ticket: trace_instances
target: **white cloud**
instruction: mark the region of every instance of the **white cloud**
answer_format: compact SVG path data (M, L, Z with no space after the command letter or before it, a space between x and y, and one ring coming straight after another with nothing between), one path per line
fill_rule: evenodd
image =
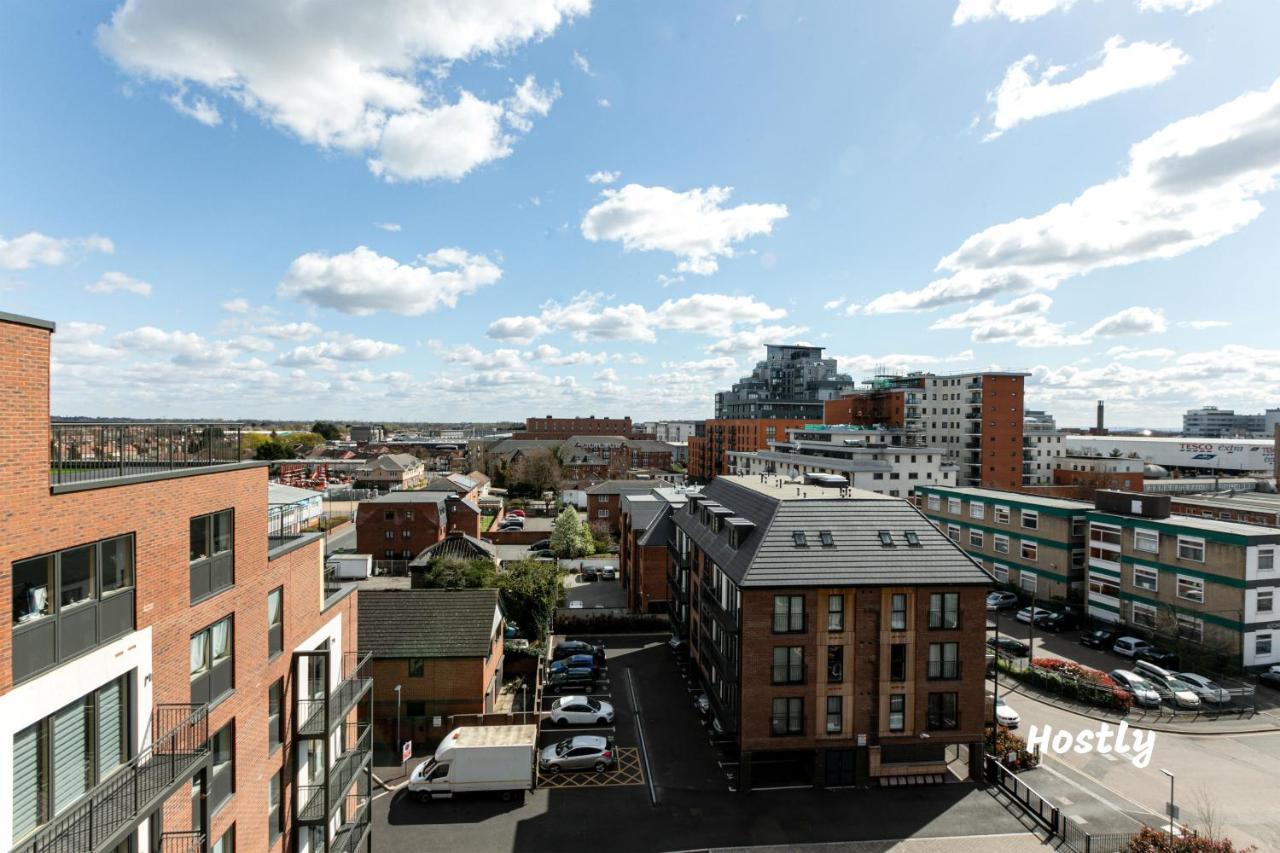
M168 331L147 325L116 335L114 341L117 347L128 352L160 353L173 355L173 363L187 365L209 365L227 361L231 357L233 348L223 341L211 341L196 333L178 330Z
M529 92L530 78L502 102L484 102L463 90L456 101L446 100L443 88L452 62L505 53L551 34L562 24L588 12L591 0L491 0L471 3L374 0L359 4L305 3L262 3L257 0L222 0L192 15L188 6L159 0L132 0L121 5L97 32L98 46L126 72L172 86L171 104L205 124L221 119L216 106L202 95L187 99L188 88L227 99L309 144L371 154L369 167L388 180L458 179L477 166L508 155L515 137L528 131L532 114L544 115L550 104L542 92Z
M82 238L63 238L51 237L34 231L9 239L0 236L0 269L16 270L29 268L36 265L57 266L64 264L71 254L81 250L110 254L114 252L114 245L110 239L96 235Z
M152 285L144 281L139 280L117 271L111 271L105 273L95 282L85 286L87 292L98 294L109 294L122 291L148 297L152 292Z
M1099 64L1068 80L1061 79L1067 67L1059 65L1050 66L1035 74L1038 63L1037 56L1027 55L1009 67L1000 85L986 97L994 106L992 117L993 130L985 139L993 139L1018 124L1038 118L1079 108L1117 94L1156 85L1173 77L1177 68L1190 60L1185 53L1168 42L1158 44L1142 41L1126 44L1121 36L1114 36L1105 43Z
M916 355L895 353L883 355L860 354L856 355L834 355L842 372L851 373L863 373L883 368L895 371L908 371L930 366L964 363L973 361L975 356L973 350L965 350L958 353L943 355Z
M1220 328L1227 327L1231 325L1230 321L1218 320L1193 320L1191 321L1181 321L1177 323L1178 326L1188 328L1195 330L1202 330L1212 328Z
M1280 83L1278 79L1269 89L1247 93L1213 110L1174 122L1131 147L1128 171L1118 178L1088 188L1070 202L1058 204L1044 213L992 226L972 236L937 265L946 275L915 291L898 291L878 296L863 309L867 314L925 310L945 305L990 298L1000 294L1052 289L1064 281L1096 270L1173 257L1210 244L1245 227L1264 211L1258 197L1274 188L1280 169Z
M629 184L619 189L607 189L602 192L603 200L588 210L581 223L581 232L588 241L620 241L626 251L667 251L682 259L676 267L676 272L708 275L718 270L718 258L734 256L734 245L753 236L771 233L775 222L788 216L786 205L767 203L725 207L733 188L713 187L677 192L667 188Z
M611 184L617 181L621 176L621 171L600 170L590 174L587 178L588 182L594 184Z
M1101 320L1091 326L1083 333L1086 338L1109 337L1134 335L1159 334L1167 331L1167 323L1162 310L1141 306L1135 306L1120 311Z
M547 324L539 317L523 316L502 317L494 321L488 326L486 333L489 337L501 340L509 340L519 343L527 343L549 331Z
M543 344L534 349L531 355L533 359L552 365L560 366L567 365L602 364L610 358L606 352L594 353L583 351L564 353L556 347Z
M125 354L120 350L100 344L96 339L105 332L105 327L99 324L70 321L59 324L57 334L52 337L51 349L53 362L57 364L96 364L120 358Z
M575 50L572 54L571 61L574 66L583 73L589 76L595 76L591 70L590 64L586 57Z
M824 302L822 308L826 311L833 311L841 308L847 302L846 297L841 296L835 299Z
M612 368L605 368L593 374L593 379L597 381L608 382L613 383L618 381L618 373Z
M239 314L247 314L251 308L251 304L247 299L241 298L236 298L221 303L221 308L228 313Z
M610 100L606 98L598 98L597 101L597 105L602 108L606 109L611 107L612 105Z
M767 343L788 343L796 341L798 337L809 330L804 326L759 325L751 328L739 330L705 347L707 353L729 353L758 354Z
M935 321L929 328L935 330L968 329L980 329L1015 316L1044 314L1052 304L1052 298L1044 294L1030 294L999 305L991 300L985 300L953 315Z
M347 335L342 335L307 346L299 346L279 358L278 363L284 365L333 367L335 362L369 361L391 357L403 352L403 347L397 344Z
M1151 359L1166 360L1176 355L1176 351L1166 348L1133 349L1125 346L1115 346L1106 351L1106 355L1116 360L1138 360Z
M458 298L499 280L501 269L483 256L472 255L459 248L440 249L420 259L421 263L405 264L378 254L363 245L350 252L333 256L318 252L304 254L293 261L278 288L281 295L351 314L363 315L383 311L414 317L443 306L454 307Z
M401 231L402 227L399 223L391 222L375 222L374 226L382 230L390 232L397 232Z
M1181 11L1188 15L1209 9L1217 4L1221 0L1138 0L1138 7L1141 11L1148 12Z
M960 0L953 14L952 22L954 26L1001 16L1011 21L1020 23L1036 19L1056 10L1068 10L1075 4L1076 0Z
M279 340L304 340L319 335L322 330L317 326L309 322L301 321L259 326L254 328L255 333Z

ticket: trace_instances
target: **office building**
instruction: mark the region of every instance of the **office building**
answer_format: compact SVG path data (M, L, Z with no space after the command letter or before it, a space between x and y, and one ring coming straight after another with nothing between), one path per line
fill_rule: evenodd
M852 378L839 372L835 359L822 357L823 347L791 345L766 345L766 358L757 363L750 375L742 378L727 391L717 392L715 399L715 419L761 419L822 420L824 402L856 388Z

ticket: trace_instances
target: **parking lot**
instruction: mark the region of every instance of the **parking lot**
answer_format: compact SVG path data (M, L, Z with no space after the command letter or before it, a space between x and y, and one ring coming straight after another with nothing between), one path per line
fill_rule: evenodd
M714 745L693 701L695 695L677 659L661 638L606 638L606 677L589 696L612 704L616 715L611 726L540 727L540 747L577 733L612 737L620 759L617 771L561 773L540 783L522 802L505 803L483 795L422 804L401 789L377 796L374 807L376 846L399 850L448 849L456 852L567 849L584 845L615 851L681 850L754 845L795 845L892 838L929 838L1025 834L1024 827L989 795L966 784L896 789L842 790L789 789L742 794L731 791L734 767Z

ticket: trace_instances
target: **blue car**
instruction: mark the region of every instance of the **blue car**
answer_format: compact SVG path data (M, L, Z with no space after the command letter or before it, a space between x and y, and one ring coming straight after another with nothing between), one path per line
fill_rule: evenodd
M579 654L558 660L554 661L550 666L550 672L554 673L570 669L589 669L594 673L597 668L595 658L591 655Z

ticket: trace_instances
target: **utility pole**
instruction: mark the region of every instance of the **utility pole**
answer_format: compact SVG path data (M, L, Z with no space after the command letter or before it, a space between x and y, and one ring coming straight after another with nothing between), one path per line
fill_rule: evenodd
M403 772L403 759L401 735L401 702L402 684L397 684L394 688L396 695L396 740L394 750L401 751L402 759L402 774Z
M1037 595L1036 591L1033 590L1031 600L1031 616L1029 626L1028 661L1030 662L1034 657L1035 626ZM1038 578L1037 580L1037 589L1038 587Z
M1167 828L1170 840L1172 843L1174 828L1174 820L1176 813L1176 808L1174 798L1174 789L1175 777L1173 773L1166 769L1161 768L1161 772L1170 779L1170 791L1168 807L1169 820L1169 824Z

